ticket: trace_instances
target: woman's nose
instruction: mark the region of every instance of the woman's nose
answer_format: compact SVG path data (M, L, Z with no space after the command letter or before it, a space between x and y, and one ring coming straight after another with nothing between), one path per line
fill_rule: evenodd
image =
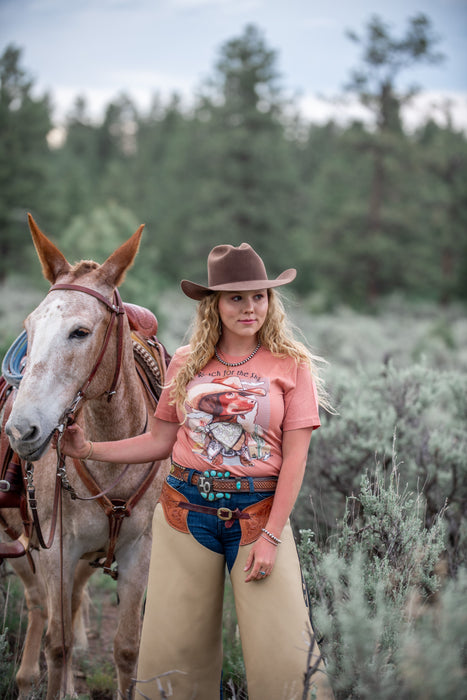
M253 311L253 300L249 298L247 298L244 300L243 311L249 313Z

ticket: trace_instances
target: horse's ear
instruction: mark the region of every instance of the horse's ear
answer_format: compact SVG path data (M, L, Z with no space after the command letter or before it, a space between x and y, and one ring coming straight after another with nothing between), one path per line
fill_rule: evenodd
M41 232L32 216L28 212L28 221L35 248L42 266L43 276L53 285L57 278L71 269L71 267L64 256L52 242Z
M118 287L124 280L126 271L130 268L133 263L138 251L141 237L144 226L144 224L138 228L136 232L111 255L101 266L99 272L99 276L108 284L113 287Z

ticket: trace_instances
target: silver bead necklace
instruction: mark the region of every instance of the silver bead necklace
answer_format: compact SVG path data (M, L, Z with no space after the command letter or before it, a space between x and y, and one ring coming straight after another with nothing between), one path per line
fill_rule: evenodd
M261 347L261 343L259 341L256 347L248 357L238 362L232 363L226 361L220 357L218 353L217 346L215 348L215 355L218 361L222 363L223 365L231 367L236 367L244 364L251 360Z

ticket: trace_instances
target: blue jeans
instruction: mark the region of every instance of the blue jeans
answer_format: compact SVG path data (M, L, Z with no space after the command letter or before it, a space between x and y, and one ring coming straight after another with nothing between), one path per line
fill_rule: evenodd
M206 548L216 553L224 555L230 573L237 557L241 535L239 520L227 521L220 520L215 514L206 514L189 511L187 522L188 528L195 539ZM214 502L209 502L200 494L196 485L191 485L169 474L166 480L169 485L187 498L189 502L197 505L210 506L217 508L228 508L232 510L238 509L242 510L251 505L271 496L271 492L250 492L232 493L230 498L216 498Z

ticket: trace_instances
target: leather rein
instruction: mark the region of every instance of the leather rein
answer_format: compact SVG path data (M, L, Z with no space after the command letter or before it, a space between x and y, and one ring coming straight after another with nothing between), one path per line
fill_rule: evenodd
M94 297L106 305L111 313L110 318L99 354L88 376L77 392L71 404L64 412L56 429L59 434L57 445L57 465L51 525L48 540L44 538L38 516L33 479L34 468L32 463L27 464L25 476L27 487L29 505L40 546L45 549L50 549L54 540L57 520L61 505L60 493L62 487L69 491L72 500L97 501L109 519L109 544L105 561L103 565L104 572L117 579L118 573L111 569L116 542L121 526L123 518L130 516L132 509L144 494L152 482L156 473L155 462L151 464L135 492L125 501L121 499L109 499L106 494L118 484L128 471L130 464L126 466L117 478L110 486L103 490L99 486L83 460L73 459L74 466L81 480L90 492L91 496L79 496L69 482L65 466L65 457L61 454L60 445L65 429L74 421L83 401L87 399L86 393L101 364L107 349L113 328L117 319L117 353L116 364L110 388L106 391L109 403L116 392L116 388L122 365L123 341L123 317L125 310L118 289L114 290L113 303L97 291L87 287L71 284L55 284L48 291L65 290L79 291ZM147 420L143 432L147 429Z

